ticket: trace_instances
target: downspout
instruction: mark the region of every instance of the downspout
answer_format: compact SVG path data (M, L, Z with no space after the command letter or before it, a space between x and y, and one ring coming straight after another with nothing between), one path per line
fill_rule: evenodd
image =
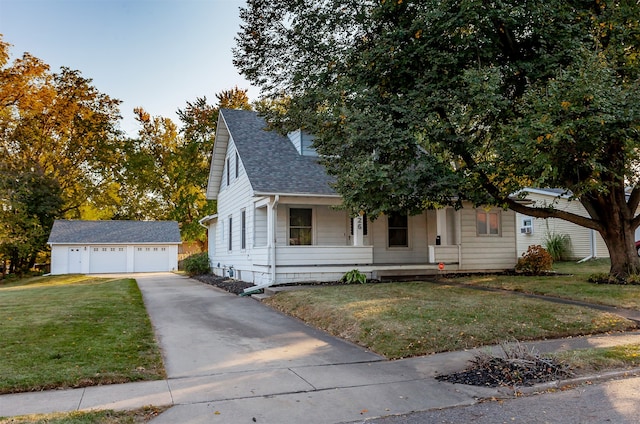
M582 263L595 258L597 257L596 239L596 235L595 230L591 229L590 232L590 255L578 261L578 263Z

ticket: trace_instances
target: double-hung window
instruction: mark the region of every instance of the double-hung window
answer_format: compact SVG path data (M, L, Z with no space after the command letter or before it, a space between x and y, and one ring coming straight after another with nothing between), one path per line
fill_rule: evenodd
M246 249L246 210L242 210L241 213L241 249L244 250Z
M233 221L231 216L229 216L228 221L228 250L231 251L232 251L233 243L232 239L233 231L233 227L232 223Z
M289 211L289 245L312 245L312 209L308 208L291 208Z
M477 209L476 214L477 232L478 236L500 236L500 212L495 210L487 211L483 209Z
M408 247L408 216L405 214L393 213L388 216L388 247Z

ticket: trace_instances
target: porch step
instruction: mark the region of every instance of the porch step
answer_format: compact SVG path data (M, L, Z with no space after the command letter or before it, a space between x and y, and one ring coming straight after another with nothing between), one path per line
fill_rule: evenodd
M260 293L256 293L258 294L252 294L251 297L256 300L261 301L268 298L272 296L272 294Z
M297 290L311 287L302 285L300 286L272 286L264 288L262 293L251 294L251 297L260 301L272 296L279 292Z
M372 272L372 278L377 279L381 281L398 280L417 279L442 275L444 272L437 269L390 269L388 270L377 270Z

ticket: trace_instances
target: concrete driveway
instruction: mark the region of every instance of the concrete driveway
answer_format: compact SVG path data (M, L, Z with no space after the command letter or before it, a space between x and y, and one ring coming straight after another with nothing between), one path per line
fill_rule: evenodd
M161 273L127 275L137 280L164 356L168 376L166 380L0 395L0 416L96 409L134 409L149 405L173 405L153 420L153 424L267 423L294 424L362 423L374 417L390 417L370 422L393 423L470 422L478 418L480 422L511 421L527 408L519 422L549 422L544 415L536 415L547 404L570 417L566 422L576 422L573 417L612 417L615 422L637 422L640 411L636 397L639 379L602 385L604 395L591 395L582 403L545 396L542 405L533 397L527 397L501 412L482 404L469 408L455 409L451 407L477 404L479 399L514 398L513 388L489 388L437 382L434 376L461 370L479 350L452 352L386 362L381 357L356 346L336 339L270 309L252 299L238 297L182 276ZM634 332L534 342L527 345L542 353L579 348L612 346L639 342L640 332ZM614 378L594 375L566 381L561 384L578 387L573 393L581 393L580 384ZM617 378L630 373L640 374L639 370L624 370ZM555 386L530 387L532 392ZM408 415L413 411L428 411L423 413ZM529 420L532 416L545 421Z
M383 360L380 356L348 343L329 336L300 322L275 311L250 298L233 295L216 288L179 275L167 274L139 274L135 276L143 295L144 300L162 350L168 377L173 378L205 376L217 374L273 370L294 367L328 365L367 362Z

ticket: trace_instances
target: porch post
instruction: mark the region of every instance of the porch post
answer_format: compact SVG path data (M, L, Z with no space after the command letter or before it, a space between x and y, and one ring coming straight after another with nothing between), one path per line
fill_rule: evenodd
M353 246L364 246L364 226L363 219L364 219L362 215L358 215L357 217L353 218Z
M449 244L447 230L447 217L446 208L436 209L436 244Z
M277 210L280 196L276 195L273 201L268 209L268 241L271 270L271 279L270 283L273 284L276 282L276 271L277 261L276 257L277 235Z

